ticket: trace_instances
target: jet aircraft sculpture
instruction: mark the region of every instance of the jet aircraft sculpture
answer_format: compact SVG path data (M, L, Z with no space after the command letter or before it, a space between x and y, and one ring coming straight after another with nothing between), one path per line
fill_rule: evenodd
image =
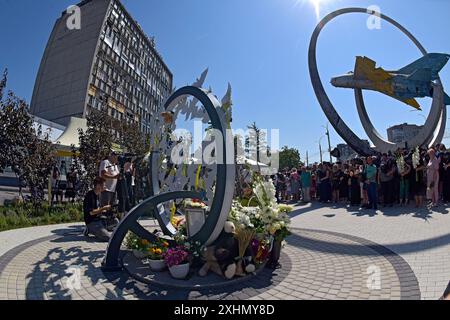
M421 107L415 98L433 97L433 82L439 78L439 73L446 64L450 58L449 54L430 53L407 66L397 71L387 71L382 68L376 68L376 62L366 57L357 57L354 71L342 76L332 78L331 83L335 87L370 90L380 92L398 100L421 111ZM450 105L450 97L445 93L444 102L445 105Z

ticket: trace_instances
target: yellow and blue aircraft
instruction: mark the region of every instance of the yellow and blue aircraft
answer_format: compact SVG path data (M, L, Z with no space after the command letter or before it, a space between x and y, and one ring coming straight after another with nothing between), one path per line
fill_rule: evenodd
M415 98L433 97L433 82L439 78L439 73L446 64L450 58L449 54L430 53L409 65L397 71L387 71L382 68L376 68L376 62L366 57L356 57L356 62L354 71L342 76L332 78L331 83L335 87L370 90L380 92L396 99L421 111L421 107ZM450 105L450 97L445 93L444 102L445 105Z

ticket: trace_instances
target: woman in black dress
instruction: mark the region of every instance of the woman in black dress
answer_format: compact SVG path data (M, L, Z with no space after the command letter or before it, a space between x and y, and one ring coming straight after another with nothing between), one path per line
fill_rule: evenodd
M360 177L358 173L358 172L353 169L352 168L349 172L349 175L348 184L350 191L350 205L353 206L359 206L361 203L361 194Z
M328 165L329 164L324 164L323 166L322 177L320 183L321 188L320 193L320 201L324 203L330 202L331 200L332 189L331 186L331 180L332 174L331 170Z
M348 203L349 199L349 182L350 178L349 169L345 167L344 166L344 170L342 173L342 179L340 183L340 198L346 203Z
M340 188L341 180L343 179L343 175L341 170L336 163L334 166L333 164L332 175L332 195L334 203L338 203L340 199Z
M423 202L423 198L426 194L426 187L427 189L425 178L426 167L424 161L423 157L420 157L419 163L416 168L413 167L410 174L411 182L411 192L414 197L415 201L415 207L417 208L421 207Z
M443 200L445 204L449 203L450 201L450 153L446 152L443 156L442 160L443 170L443 174L441 178L443 181Z

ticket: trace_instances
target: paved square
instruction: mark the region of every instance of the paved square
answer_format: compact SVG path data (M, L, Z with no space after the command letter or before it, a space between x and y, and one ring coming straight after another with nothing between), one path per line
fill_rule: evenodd
M255 300L268 299L393 299L438 299L445 289L450 278L447 265L450 260L450 216L446 207L434 212L423 210L415 212L408 208L389 208L384 213L354 210L343 206L331 208L312 204L305 206L297 206L292 215L293 235L289 237L281 259L283 268L274 271L266 269L255 277L226 287L194 290L172 287L163 287L138 281L125 271L104 274L100 267L107 245L81 236L82 224L71 224L14 230L0 233L0 299L30 299L34 300L63 299L89 300L98 299L247 299Z

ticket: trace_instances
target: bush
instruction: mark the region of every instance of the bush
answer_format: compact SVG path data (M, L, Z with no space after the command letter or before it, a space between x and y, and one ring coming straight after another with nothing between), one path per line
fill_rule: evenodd
M69 203L65 204L60 204L53 206L49 206L46 202L37 207L33 207L31 204L25 203L14 205L10 205L6 207L0 206L0 231L35 226L55 224L63 223L78 222L83 221L82 205L77 203L73 204Z

